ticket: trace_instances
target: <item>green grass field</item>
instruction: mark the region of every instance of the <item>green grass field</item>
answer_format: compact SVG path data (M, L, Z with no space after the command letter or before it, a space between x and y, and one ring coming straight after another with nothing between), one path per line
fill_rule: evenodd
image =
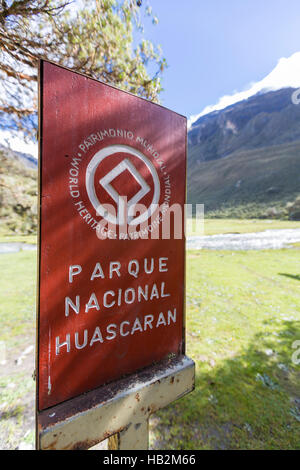
M295 351L292 347L294 340L300 340L300 249L286 250L247 252L221 252L211 251L189 252L187 259L187 353L196 362L197 378L195 391L158 414L153 426L153 440L162 448L185 449L300 449L300 365L293 364L292 355Z
M273 229L287 229L300 228L300 221L296 221L265 219L213 219L205 218L204 223L195 227L195 220L188 218L186 227L187 231L187 236L208 235L212 235L226 233L246 233L259 232Z
M32 377L34 369L34 351L27 355L20 364L22 354L29 346L33 346L35 341L35 312L36 256L35 252L23 252L14 254L0 254L0 323L1 327L0 334L0 449L16 449L21 442L33 446L34 440L34 414L35 386Z
M293 343L300 338L300 246L290 249L250 252L211 251L187 252L187 353L196 363L196 390L153 416L150 425L150 442L152 448L169 449L300 449L300 365L292 363ZM34 439L33 424L34 382L31 377L33 361L17 365L16 360L28 345L35 344L35 287L36 255L32 252L21 252L14 254L0 255L0 352L2 356L0 367L0 448L16 448L20 441L33 445ZM239 221L235 221L227 227L243 229ZM218 220L211 223L210 230L219 230Z
M186 227L187 231L186 236L212 235L226 233L245 233L258 232L273 229L287 229L300 228L300 221L277 220L273 219L213 219L205 218L204 222L200 222L195 228L195 219L187 219L187 223ZM8 233L6 230L2 231L0 229L0 243L9 242L19 242L33 244L37 242L37 238L36 235L27 235Z

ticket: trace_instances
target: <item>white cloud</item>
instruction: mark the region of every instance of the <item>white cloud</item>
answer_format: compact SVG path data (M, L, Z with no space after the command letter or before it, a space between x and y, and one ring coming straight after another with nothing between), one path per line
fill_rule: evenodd
M38 144L33 142L26 143L22 137L18 137L17 135L12 135L14 134L10 131L1 130L0 133L0 143L5 146L9 147L13 150L20 152L29 154L36 158L38 158Z
M210 112L223 109L233 104L248 98L263 90L268 91L277 90L282 88L291 87L296 88L300 87L300 52L297 52L287 58L281 58L273 70L262 80L251 84L245 91L237 92L231 95L226 95L219 99L217 104L205 107L200 114L191 116L188 121L188 126L190 127L192 123L196 121L200 116L210 113Z

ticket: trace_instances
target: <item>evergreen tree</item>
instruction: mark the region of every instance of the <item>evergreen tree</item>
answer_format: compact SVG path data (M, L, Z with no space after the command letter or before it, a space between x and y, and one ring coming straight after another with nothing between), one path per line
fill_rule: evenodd
M71 1L45 0L0 0L0 118L14 128L22 130L27 136L35 132L36 124L37 93L36 88L38 59L42 58L50 60L103 81L157 102L161 90L160 75L166 64L159 48L155 48L151 42L143 39L134 49L133 32L142 30L141 17L142 1L130 0L75 0ZM155 63L156 71L151 78L147 69L147 65ZM152 14L151 6L142 9L152 18L153 24L158 21Z

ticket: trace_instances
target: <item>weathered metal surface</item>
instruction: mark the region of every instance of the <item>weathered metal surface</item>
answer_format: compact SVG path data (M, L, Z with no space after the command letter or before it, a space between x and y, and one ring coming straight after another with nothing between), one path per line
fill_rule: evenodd
M95 227L108 216L103 210L105 202L118 209L116 194L135 200L150 208L153 202L183 205L185 201L186 131L186 118L150 102L47 62L42 62L40 81L40 152L40 251L38 305L38 391L37 408L42 410L84 393L162 359L169 354L184 354L184 275L185 239L98 239ZM146 214L146 226L158 231ZM183 226L183 213L179 224Z
M38 448L43 450L78 449L88 449L105 439L113 437L109 442L110 448L129 450L148 449L148 421L150 414L178 399L194 389L195 370L193 361L185 356L169 359L147 368L127 378L117 381L111 385L103 386L86 394L38 413Z

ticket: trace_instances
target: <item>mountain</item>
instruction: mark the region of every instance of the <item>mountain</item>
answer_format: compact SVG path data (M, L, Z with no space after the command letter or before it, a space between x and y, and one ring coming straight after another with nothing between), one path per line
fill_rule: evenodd
M288 57L281 57L271 72L261 79L249 84L241 91L237 91L232 94L225 95L220 98L217 103L205 107L200 114L191 116L188 120L189 124L197 120L200 116L209 114L213 111L225 109L227 107L231 105L245 100L252 96L269 91L280 90L286 88L290 88L299 89L300 85L300 50Z
M188 203L204 203L206 213L221 213L231 216L260 216L272 207L280 211L288 201L295 199L300 192L300 105L293 104L292 98L295 88L284 88L279 90L266 92L261 91L255 95L227 107L199 117L191 126L188 133Z
M37 159L30 154L13 150L1 144L0 145L0 152L4 153L8 158L11 158L18 161L27 168L36 169L37 169L38 165L38 163Z
M294 104L291 98L295 88L283 88L279 90L269 91L261 90L254 95L226 107L198 117L192 124L188 132L187 198L189 203L204 203L206 215L218 217L259 217L282 216L288 213L284 210L288 203L296 200L300 193L300 105ZM28 153L13 151L0 143L0 220L6 227L16 232L30 233L36 229L37 159ZM21 142L19 148L24 149ZM297 201L296 208L300 205Z
M26 234L35 233L37 226L37 166L36 159L27 154L13 151L0 144L0 234L8 232L19 234Z
M38 145L36 140L33 136L36 132L38 125L37 115L32 115L21 118L17 125L14 118L9 114L0 111L0 145L5 146L5 150L8 148L17 153L20 153L25 156L24 163L30 156L29 160L33 158L36 159L32 161L33 165L36 166L38 155ZM19 125L25 129L27 129L27 139L23 132L19 130ZM30 134L32 138L29 138Z

